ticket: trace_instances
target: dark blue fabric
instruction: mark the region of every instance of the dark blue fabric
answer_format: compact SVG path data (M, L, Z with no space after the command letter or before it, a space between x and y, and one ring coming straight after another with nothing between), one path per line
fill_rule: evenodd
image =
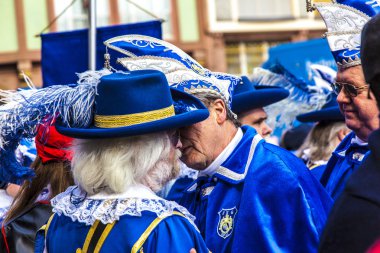
M187 189L194 181L194 179L192 178L186 177L182 177L177 179L170 189L169 194L164 198L167 199L167 200L179 202L183 195L183 191Z
M326 39L315 39L307 41L288 43L273 47L269 49L269 58L267 62L263 63L263 68L269 69L278 62L287 69L294 75L305 80L312 82L312 73L310 67L311 64L319 64L327 66L337 70L337 67L335 61L332 55Z
M238 114L247 111L257 108L260 108L272 104L281 100L289 96L289 91L283 88L271 86L256 85L249 80L246 76L242 76L242 81L236 85L233 93L232 102L232 111Z
M176 60L180 62L186 66L186 67L203 76L210 76L211 72L201 66L192 58L181 55L181 51L177 50L173 50L174 46L170 45L160 42L155 43L155 42L148 41L143 38L136 36L136 39L127 41L124 40L112 42L109 44L117 48L127 52L131 53L136 56L151 56L162 57ZM117 51L112 50L112 55ZM125 58L125 55L121 56Z
M321 178L326 168L326 165L319 165L321 166L314 167L314 168L310 170L312 175L314 175L317 180L320 181Z
M308 113L301 114L296 117L297 120L301 122L308 122L329 121L344 121L345 119L339 108L337 101L336 102L337 97L334 93L330 93L327 97L326 102L320 110L313 111Z
M97 89L98 96L96 96L96 115L122 115L139 113L152 111L166 108L174 104L165 75L161 72L148 70L132 71L127 75L120 73L116 73L102 77Z
M339 108L339 106L335 106L333 107L327 108L299 115L296 118L298 121L306 123L307 122L331 121L344 121L345 119Z
M337 200L333 207L321 239L320 252L327 253L367 252L370 246L380 238L380 167L380 130L375 130L369 137L369 145L370 153L359 167L348 180L345 188L341 195Z
M199 178L184 194L181 204L188 208L191 213L197 217L196 222L209 248L213 252L316 252L320 236L332 203L331 199L321 185L311 174L302 161L289 152L262 140L256 146L251 164L246 168L252 141L257 132L251 127L245 126L241 128L244 133L243 138L230 156L222 165L228 172L222 174L218 172L211 178ZM222 220L226 221L233 219L231 230ZM210 187L214 187L209 195L205 194ZM223 234L223 229L229 233Z
M42 40L41 57L43 81L43 86L45 87L56 84L64 84L75 83L77 79L76 73L82 72L88 70L88 28L82 30L78 30L66 32L61 32L42 34L41 37ZM104 55L106 51L103 42L113 37L129 34L139 34L146 35L161 39L162 36L161 21L150 21L138 23L97 28L96 69L102 69L104 62ZM116 58L119 57L117 53L113 53L114 58L111 58L111 65L117 69Z
M27 179L32 179L35 175L34 170L30 168L25 166L18 161L15 154L15 151L19 143L15 141L10 141L4 145L4 149L0 150L0 180L3 181L20 185Z
M102 77L97 87L97 93L95 97L95 115L104 116L125 116L137 113L145 113L167 108L175 103L174 100L185 101L190 105L196 106L192 110L172 115L161 116L157 119L149 117L143 118L141 122L132 121L121 124L124 126L96 126L94 121L89 126L81 128L69 127L62 125L60 121L56 123L56 128L61 134L75 138L108 138L130 136L150 133L168 130L191 125L205 119L209 116L209 111L198 99L184 92L169 87L166 79L164 73L156 70L139 70L126 73L115 73Z
M149 235L142 247L144 253L173 252L189 252L191 248L195 248L198 253L202 253L209 252L202 238L196 229L187 219L177 215L172 215L161 221L158 225ZM136 242L152 222L157 218L157 214L147 211L143 211L141 216L137 216L123 215L116 223L106 239L100 251L106 253L130 252ZM76 249L82 248L90 226L77 222L73 222L70 217L55 215L49 227L46 239L46 244L47 252L63 253L70 252L76 252ZM40 234L36 243L36 252L38 253L37 249L41 250L44 243L43 238Z
M21 185L25 180L32 179L35 175L34 170L30 168L30 166L34 160L37 152L34 144L34 140L21 139L19 144L17 140L8 140L8 143L5 144L4 149L0 153L0 180L8 183L12 183Z
M351 144L351 140L356 137L353 131L345 137L332 154L332 155L327 164L324 174L322 175L321 182L325 187L327 191L335 201L339 197L343 190L345 186L346 182L353 172L357 170L364 159L364 156L368 154L369 150L368 145L360 146L356 144Z
M370 17L374 16L375 15L380 12L380 7L378 1L364 0L337 0L337 4L338 3L350 6L366 14Z
M360 45L356 45L358 46L354 48L345 49L347 48L341 50L333 51L332 52L333 57L335 58L336 62L342 63L344 59L347 62L351 60L355 60L355 59L357 56L360 60Z

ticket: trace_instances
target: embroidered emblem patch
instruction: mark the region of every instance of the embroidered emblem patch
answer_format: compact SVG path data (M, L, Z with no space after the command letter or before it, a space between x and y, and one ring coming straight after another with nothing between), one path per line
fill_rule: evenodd
M218 235L224 239L225 239L232 234L234 226L234 220L236 215L238 211L236 207L234 207L230 209L222 209L222 210L218 212L219 218L219 220L217 230Z

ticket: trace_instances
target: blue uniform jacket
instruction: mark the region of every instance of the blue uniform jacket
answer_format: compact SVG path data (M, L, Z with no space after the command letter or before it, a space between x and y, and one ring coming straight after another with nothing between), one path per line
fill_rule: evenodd
M116 222L111 231L106 238L100 252L142 252L147 253L166 252L181 252L188 253L191 248L195 248L198 252L209 252L204 241L196 229L186 218L176 215L172 215L161 220L153 230L149 232L149 226L155 225L158 220L157 214L149 211L144 211L141 217L128 215L121 216L119 221ZM70 217L55 214L49 225L46 236L46 246L47 252L61 253L74 252L78 249L83 247L87 235L91 226L78 222L73 222ZM44 246L44 239L40 232L36 242L36 252L43 252ZM147 233L148 237L144 240L143 233Z
M320 181L323 174L326 168L326 164L322 165L319 165L311 169L310 170L312 175L316 177L315 178L319 181Z
M362 162L365 156L369 151L368 145L363 146L356 144L352 144L351 141L355 136L354 132L352 132L345 137L332 154L332 155L327 164L324 172L322 176L321 181L322 185L324 185L327 191L335 201L339 197L343 190L345 186L347 180L353 172L357 170Z
M244 136L233 152L212 177L208 178L204 177L199 178L185 192L181 202L196 218L196 223L207 244L208 248L213 252L289 252L293 253L317 252L319 239L329 211L332 204L332 200L323 188L306 167L302 161L289 152L278 147L267 143L259 136L253 128L244 125L243 129Z

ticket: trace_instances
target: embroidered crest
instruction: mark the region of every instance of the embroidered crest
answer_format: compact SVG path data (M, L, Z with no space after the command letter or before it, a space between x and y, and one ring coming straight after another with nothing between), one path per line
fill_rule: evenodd
M234 220L236 215L238 211L236 207L234 207L230 209L222 209L222 210L218 212L219 218L219 220L217 230L218 235L224 239L225 239L232 234L234 226Z

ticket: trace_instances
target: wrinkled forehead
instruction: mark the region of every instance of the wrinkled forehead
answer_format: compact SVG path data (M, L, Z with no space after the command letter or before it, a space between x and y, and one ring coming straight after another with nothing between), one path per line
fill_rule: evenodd
M337 73L336 80L338 82L342 82L351 84L357 86L361 86L366 83L364 77L363 70L361 65L356 65L358 66L355 66L347 68L339 68Z

